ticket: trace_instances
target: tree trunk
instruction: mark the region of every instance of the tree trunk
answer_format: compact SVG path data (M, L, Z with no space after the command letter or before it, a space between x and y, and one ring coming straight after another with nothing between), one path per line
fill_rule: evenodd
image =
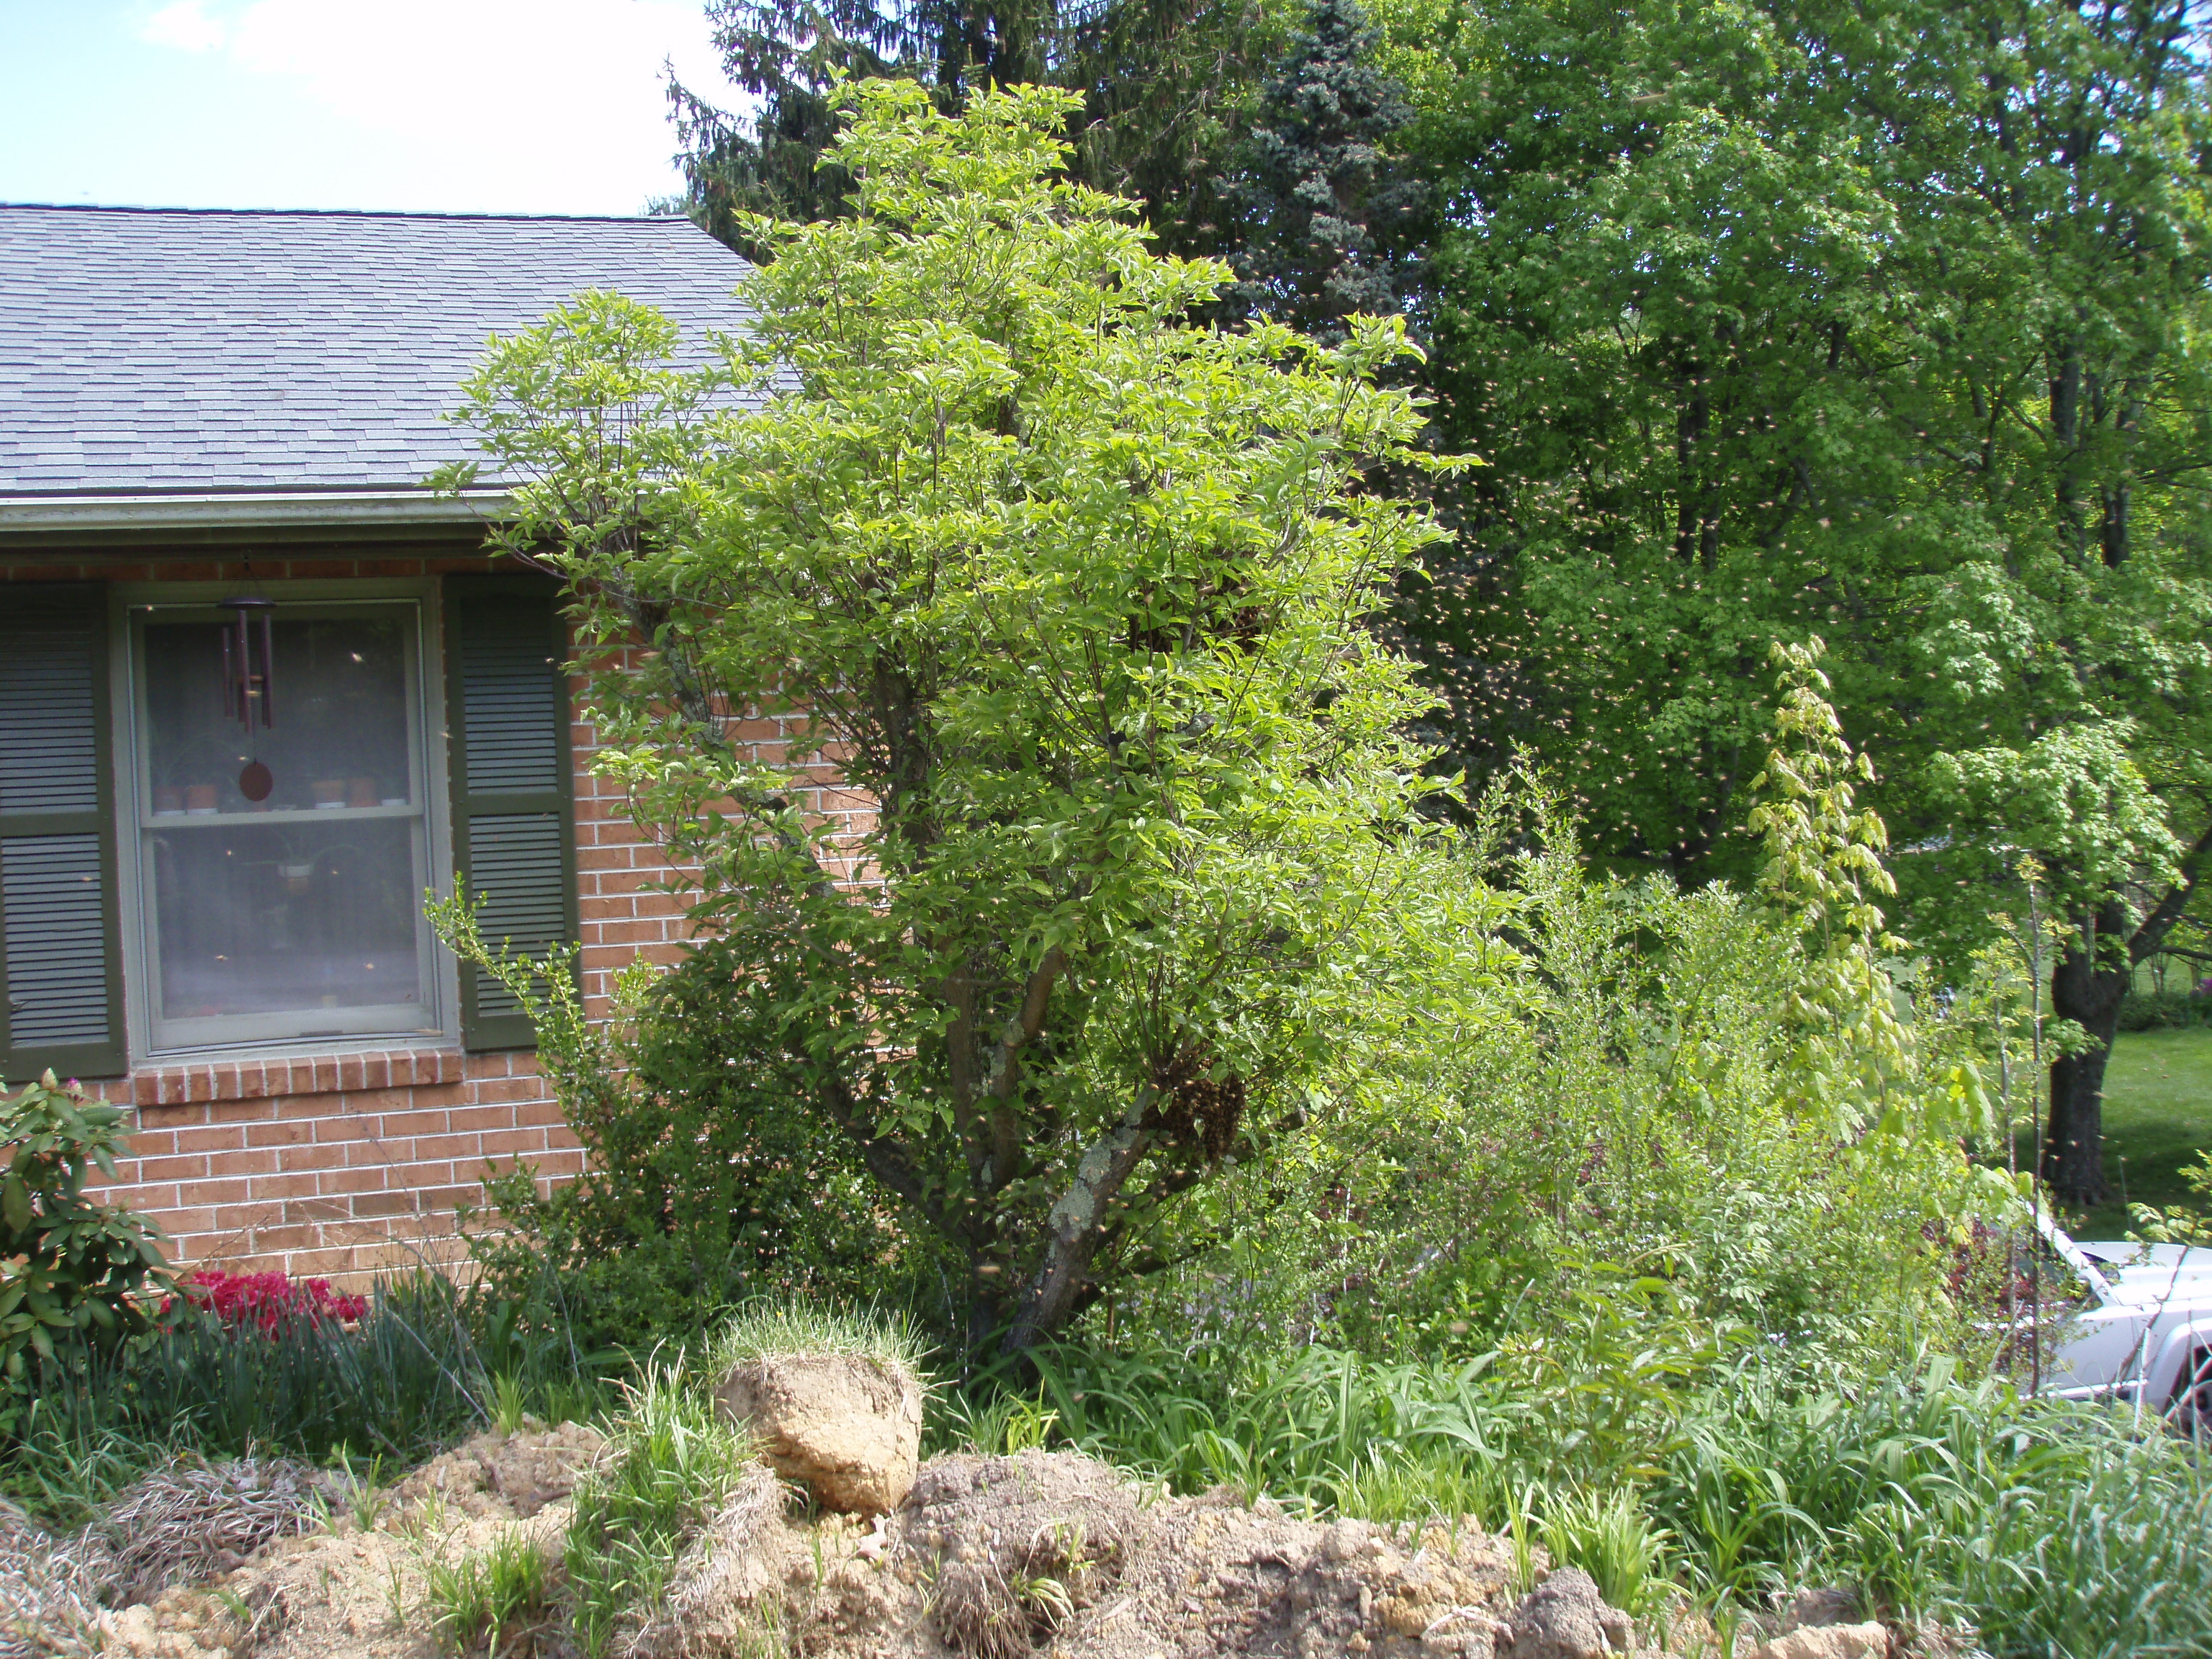
M1121 1127L1085 1151L1070 1188L1054 1206L1049 1219L1050 1240L1033 1279L1024 1289L1014 1319L1001 1346L1008 1353L1024 1352L1058 1328L1077 1308L1097 1251L1109 1236L1108 1212L1150 1145L1152 1134L1139 1125L1150 1091L1141 1092Z
M2212 854L2212 825L2207 825L2179 861L2179 876L2130 933L2129 911L2116 896L2078 918L2074 939L2052 969L2051 1007L2056 1017L2076 1021L2087 1033L2094 1046L2077 1056L2054 1060L2050 1069L2050 1108L2040 1173L2062 1202L2081 1208L2103 1201L2106 1191L2103 1177L2101 1133L2102 1082L2117 1031L2119 1007L2137 964L2160 951L2195 893L2204 862Z
M2120 1002L2129 985L2133 966L2130 952L2119 945L2127 933L2128 916L2118 904L2108 904L2081 918L2078 933L2052 969L2051 1006L2055 1017L2077 1022L2091 1037L2091 1046L2077 1054L2057 1058L2051 1064L2049 1114L2040 1172L2061 1203L2078 1210L2104 1202L2106 1194L2102 1161L2101 1111L2103 1079L2117 1029Z

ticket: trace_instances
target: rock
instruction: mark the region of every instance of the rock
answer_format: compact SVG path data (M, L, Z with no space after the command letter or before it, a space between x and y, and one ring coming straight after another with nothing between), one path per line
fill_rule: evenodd
M763 1455L779 1474L804 1484L823 1507L845 1513L875 1516L896 1509L913 1487L918 1466L921 1411L921 1389L910 1375L861 1356L797 1355L763 1358L734 1367L717 1394L720 1407L732 1420L749 1426L762 1443Z
M151 1609L142 1603L100 1616L100 1625L106 1653L115 1656L130 1656L131 1659L146 1659L154 1653L161 1633Z
M1419 1639L1423 1656L1460 1655L1468 1659L1491 1659L1501 1650L1510 1652L1511 1627L1492 1618L1477 1607L1455 1607L1446 1613L1421 1632Z
M1887 1632L1880 1623L1869 1623L1851 1625L1806 1626L1789 1632L1754 1650L1749 1659L1885 1659L1890 1650Z
M1604 1659L1611 1652L1629 1650L1633 1620L1604 1601L1589 1573L1571 1566L1555 1571L1516 1607L1509 1620L1510 1639L1500 1639L1498 1650L1513 1659Z

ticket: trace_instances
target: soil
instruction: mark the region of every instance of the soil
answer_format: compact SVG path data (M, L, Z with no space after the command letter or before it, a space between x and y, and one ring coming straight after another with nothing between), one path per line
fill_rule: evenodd
M1228 1492L1179 1498L1135 1486L1109 1467L1074 1453L1029 1451L1008 1459L953 1454L928 1461L901 1509L872 1522L802 1506L763 1468L677 1565L667 1613L621 1636L617 1659L782 1655L824 1659L1192 1659L1201 1656L1383 1659L1575 1659L1560 1648L1511 1640L1522 1586L1550 1578L1548 1560L1469 1524L1412 1527L1296 1519L1266 1498L1249 1504ZM591 1430L567 1426L476 1437L408 1476L366 1527L343 1513L328 1530L277 1541L235 1571L102 1619L108 1659L433 1659L441 1651L417 1609L426 1562L486 1547L505 1528L519 1528L558 1552L574 1486L599 1449ZM1685 1620L1644 1658L1713 1652L1711 1626ZM566 1639L551 1629L503 1644L497 1659L568 1659Z
M514 1528L556 1547L568 1513L568 1495L604 1443L596 1431L570 1424L512 1434L481 1433L415 1471L389 1491L366 1527L350 1509L334 1505L328 1528L278 1540L234 1571L164 1594L152 1602L104 1615L100 1623L106 1659L431 1659L441 1650L414 1609L422 1596L424 1566L433 1559L457 1560Z
M1178 1499L1134 1488L1109 1467L1076 1454L1028 1452L1009 1459L955 1455L927 1462L906 1504L875 1522L789 1508L774 1486L750 1495L750 1512L703 1537L675 1576L686 1616L629 1633L633 1656L781 1650L821 1659L1180 1659L1180 1656L1486 1656L1516 1597L1511 1547L1472 1527L1412 1528L1293 1519L1266 1499L1249 1506L1227 1492ZM556 1547L571 1507L567 1493L598 1450L592 1431L568 1425L554 1431L479 1436L408 1476L367 1528L343 1514L328 1531L278 1541L240 1569L102 1620L112 1659L428 1659L440 1650L415 1609L426 1559L455 1559L514 1527ZM558 1644L542 1638L536 1650L551 1659Z

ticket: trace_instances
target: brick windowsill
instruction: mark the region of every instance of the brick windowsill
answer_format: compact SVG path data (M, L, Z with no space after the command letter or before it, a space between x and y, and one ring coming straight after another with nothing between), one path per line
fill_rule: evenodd
M174 1064L141 1068L100 1090L109 1100L140 1107L270 1098L460 1082L465 1078L466 1056L459 1049L443 1048L367 1049L343 1054Z

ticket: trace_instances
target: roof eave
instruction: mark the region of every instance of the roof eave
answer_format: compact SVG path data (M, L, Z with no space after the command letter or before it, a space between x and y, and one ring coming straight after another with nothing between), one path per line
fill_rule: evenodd
M418 488L355 490L112 493L38 495L0 494L0 541L21 536L212 531L281 532L287 529L437 532L489 526L508 511L509 497L504 490L483 489L441 495Z

